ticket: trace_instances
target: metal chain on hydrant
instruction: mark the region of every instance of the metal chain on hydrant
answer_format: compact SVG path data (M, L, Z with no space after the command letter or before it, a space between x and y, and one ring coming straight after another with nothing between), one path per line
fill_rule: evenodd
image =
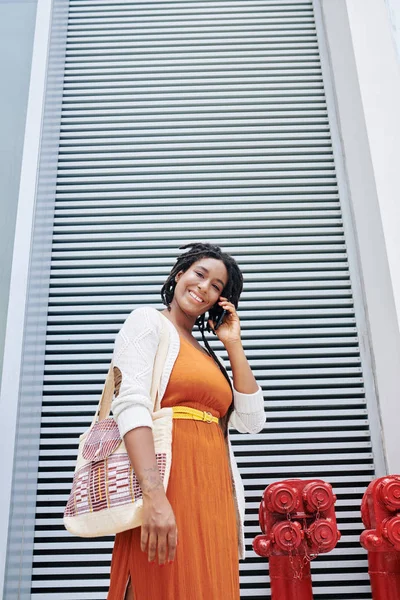
M289 559L295 579L301 580L303 577L303 572L305 565L315 559L319 554L322 547L320 543L316 553L310 554L308 547L307 540L303 539L304 554L303 558L300 554L297 548L293 549L289 548ZM293 533L293 540L295 537L295 531L291 515L288 511L286 515L287 520L290 524L291 529ZM320 508L321 502L317 499L317 509L315 516L314 524L318 522L320 518ZM303 529L306 536L309 530L305 517L303 520ZM297 569L295 562L299 565Z
M303 562L296 547L294 550L290 546L289 553L289 558L290 564L292 568L295 579L301 580L303 576ZM294 528L292 519L289 511L286 515L287 520L290 524L290 527L292 531L293 539L294 539L296 533ZM298 570L295 565L295 559L297 559L299 565Z
M306 542L304 546L305 548L305 552L304 559L302 559L306 562L310 562L316 558L319 554L320 553L322 548L322 544L319 544L317 551L313 554L309 553L307 544ZM322 503L322 501L316 500L317 504L317 510L315 514L315 518L314 523L315 524L319 521L321 516L320 513L320 506ZM308 531L305 526L305 533L309 532Z

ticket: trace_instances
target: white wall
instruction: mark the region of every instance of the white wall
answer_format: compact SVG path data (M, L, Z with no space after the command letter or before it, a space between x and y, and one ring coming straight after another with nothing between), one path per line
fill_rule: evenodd
M7 600L16 598L23 600L28 597L30 582L30 571L27 576L14 543L11 552L7 552L7 543L13 514L20 527L18 536L20 540L25 536L25 528L32 527L19 512L21 507L29 493L29 478L31 471L25 470L25 478L20 476L19 481L25 488L20 503L11 503L13 477L16 472L16 440L18 435L23 435L25 440L29 442L31 424L20 432L17 427L21 413L20 395L21 397L22 371L27 338L31 335L26 326L27 321L26 300L29 290L30 279L29 274L32 258L32 246L37 195L38 169L42 139L42 129L49 46L50 29L53 0L38 0L35 18L34 36L29 85L29 92L24 135L18 198L16 205L15 235L13 241L13 247L8 309L7 314L4 349L3 367L0 384L0 407L3 420L7 425L2 432L2 460L0 464L1 493L0 498L0 598ZM14 590L11 594L7 594L5 574L6 563L14 562L18 557L18 567L13 566L7 576L14 586ZM37 393L37 387L31 376L30 399ZM28 587L28 593L20 593L21 585ZM37 357L33 355L29 361L33 364ZM36 447L34 457L37 463L38 451Z
M396 48L399 61L400 61L400 0L386 0L387 7L389 12L389 14L392 30L393 37Z
M381 215L398 320L400 325L400 198L399 183L400 155L399 151L400 139L400 64L398 60L388 11L384 0L347 0L347 8L349 21L367 132Z
M8 304L11 269L20 176L29 86L37 0L28 0L10 1L0 0L0 79L1 85L0 106L0 200L2 211L0 224L0 374L2 371L2 361Z
M397 315L397 328L400 323L400 192L399 187L400 165L400 64L389 12L384 0L347 0L347 9L366 127L368 137L389 266ZM392 472L400 473L400 444L398 440L400 421L398 406L398 389L380 399L382 425L389 469ZM392 18L400 19L400 9L398 1L391 0ZM396 36L400 47L400 31ZM386 306L382 298L382 310ZM400 370L400 364L396 367Z
M353 283L360 279L367 331L360 330L360 345L362 353L364 375L367 379L366 391L373 439L380 431L385 455L385 473L400 473L400 460L398 394L400 386L400 206L398 178L400 171L399 151L400 133L400 72L389 13L385 0L314 0L316 7L320 7L327 45L337 118L341 141L341 155L345 182L343 198L348 199L356 244L357 268ZM378 467L378 475L384 474Z

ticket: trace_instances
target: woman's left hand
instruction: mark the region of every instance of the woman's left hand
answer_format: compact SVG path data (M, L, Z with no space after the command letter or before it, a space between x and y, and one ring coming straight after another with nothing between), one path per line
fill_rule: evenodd
M228 301L228 299L221 296L218 303L221 308L227 312L222 323L215 332L220 341L223 343L225 347L236 343L241 342L241 334L240 321L234 304ZM210 327L214 332L214 325L213 321L209 320Z

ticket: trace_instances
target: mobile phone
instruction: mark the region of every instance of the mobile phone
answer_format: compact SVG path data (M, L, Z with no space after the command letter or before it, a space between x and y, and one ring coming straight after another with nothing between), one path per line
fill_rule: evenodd
M216 331L220 326L223 322L224 318L228 311L223 309L221 314L215 322L214 320L214 331Z
M214 325L214 330L212 330L208 325L208 331L215 333L215 332L220 326L222 324L225 317L228 312L227 310L223 309L217 304L216 304L210 309L209 314L209 318L213 321Z

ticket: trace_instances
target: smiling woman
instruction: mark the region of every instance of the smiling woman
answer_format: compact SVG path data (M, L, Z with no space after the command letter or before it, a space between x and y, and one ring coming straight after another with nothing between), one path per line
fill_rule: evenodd
M112 561L108 600L143 600L160 598L167 600L238 600L240 596L238 559L244 557L244 491L229 441L228 424L241 432L259 432L265 421L262 392L255 380L243 351L239 318L236 311L243 284L243 278L236 261L216 245L197 243L182 247L187 251L179 257L161 291L162 298L167 308L161 313L150 307L137 309L131 313L116 339L113 362L120 375L112 408L143 494L142 526L116 535ZM172 466L167 491L163 487L157 466L152 429L153 418L150 394L152 371L162 328L162 319L167 319L169 332L168 352L158 392L161 408L173 410ZM230 380L223 364L211 348L205 336L205 328L215 333L227 351L233 375ZM205 347L198 343L192 332L194 325L198 325ZM224 314L220 327L216 327L215 317Z
M204 258L191 265L187 271L181 271L176 275L175 280L176 284L174 298L172 303L185 314L185 303L189 302L187 309L189 316L194 309L198 313L199 305L207 311L220 301L221 294L229 279L227 269L222 261L212 258Z

